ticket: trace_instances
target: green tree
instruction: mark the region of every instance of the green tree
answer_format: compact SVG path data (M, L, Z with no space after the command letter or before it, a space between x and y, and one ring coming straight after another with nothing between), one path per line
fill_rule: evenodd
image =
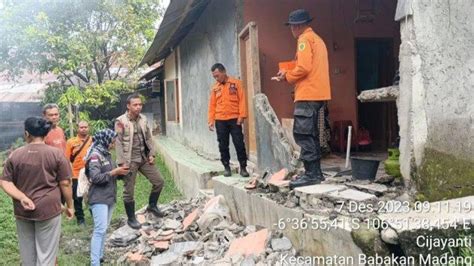
M132 86L130 81L137 80L137 66L151 42L156 31L157 21L164 13L159 0L69 0L65 1L49 0L32 1L28 0L3 0L0 10L0 71L13 79L27 72L44 73L54 73L58 80L48 88L45 100L58 103L67 110L66 120L71 131L73 122L80 117L77 106L80 106L84 116L97 120L108 119L107 114L113 104L117 103L120 93L129 91Z

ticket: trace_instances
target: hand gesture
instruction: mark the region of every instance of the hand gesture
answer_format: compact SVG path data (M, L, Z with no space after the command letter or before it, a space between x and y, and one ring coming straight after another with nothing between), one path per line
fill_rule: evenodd
M153 156L149 156L148 161L149 164L152 165L154 164L154 161L155 157Z
M112 176L117 176L124 175L128 174L130 169L129 166L123 165L124 166L120 166L112 170L111 173Z
M31 199L30 199L26 196L24 196L20 201L20 202L22 206L25 210L29 210L31 211L35 210L35 205Z
M64 212L68 220L72 220L74 217L74 210L73 208L69 208L65 207L67 208L63 208L63 212Z
M280 70L277 74L277 76L271 78L271 80L275 80L279 82L282 81L286 80L286 71L284 70Z

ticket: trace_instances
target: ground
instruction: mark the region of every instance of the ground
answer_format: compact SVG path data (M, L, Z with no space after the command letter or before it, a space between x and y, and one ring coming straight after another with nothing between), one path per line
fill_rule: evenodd
M92 220L88 210L86 208L85 213L87 226L83 228L76 225L76 220L68 221L63 216L60 246L59 265L88 265L90 256L89 258L90 237L92 233ZM0 256L2 265L19 265L20 261L19 254L15 223L11 200L3 191L0 191ZM159 156L156 163L164 177L165 181L165 187L159 202L160 204L167 203L171 201L182 197L175 185L170 173ZM118 188L117 203L109 231L113 231L124 223L124 215L125 213L122 202L123 183L119 181ZM143 191L143 193L136 193L137 209L147 204L148 196L151 186L149 182L141 175L137 178L136 191ZM0 166L0 174L3 170ZM106 252L106 261L107 259L107 250Z

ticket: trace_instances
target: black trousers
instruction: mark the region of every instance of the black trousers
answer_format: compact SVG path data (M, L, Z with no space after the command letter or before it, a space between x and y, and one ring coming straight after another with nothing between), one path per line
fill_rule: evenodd
M319 137L319 110L324 105L324 101L300 101L295 103L294 116L294 122L293 133L296 144L301 147L300 160L305 161L313 161L321 159L321 151Z
M78 183L78 179L72 179L73 183L72 183L74 208L75 210L75 215L78 221L84 221L84 215L82 203L83 202L83 198L81 197L77 197L77 191Z
M244 140L244 136L242 130L242 126L237 124L237 119L232 119L230 120L216 120L215 124L217 136L217 138L219 145L219 149L221 157L221 162L225 165L229 165L230 158L229 147L229 135L231 135L234 146L236 150L239 163L243 167L247 167L247 157Z

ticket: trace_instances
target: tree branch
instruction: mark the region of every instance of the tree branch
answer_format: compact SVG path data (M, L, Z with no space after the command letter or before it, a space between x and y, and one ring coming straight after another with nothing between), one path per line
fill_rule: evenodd
M120 73L120 71L122 67L122 65L120 65L115 76L113 80L116 80L118 77Z
M73 71L74 75L75 75L79 78L86 83L89 83L90 81L87 77L83 75L79 72L76 70Z
M68 75L64 72L65 71L59 70L62 75L70 82L72 86L75 86L75 84L72 79L71 79L69 75Z

